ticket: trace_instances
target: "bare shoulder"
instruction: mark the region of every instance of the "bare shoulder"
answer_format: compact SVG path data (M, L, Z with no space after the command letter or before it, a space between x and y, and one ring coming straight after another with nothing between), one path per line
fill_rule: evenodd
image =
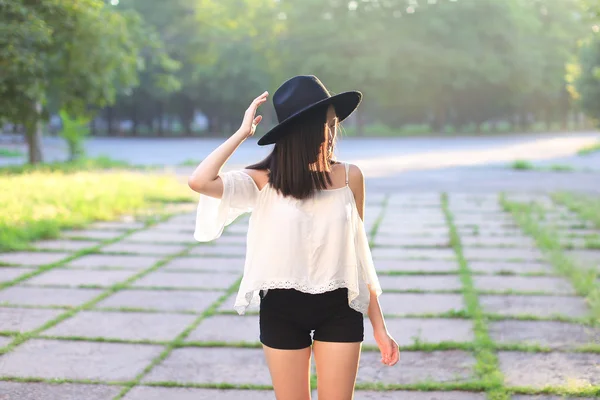
M364 186L364 176L362 171L357 165L348 163L349 167L349 171L348 176L349 184L352 190L355 192L355 189L362 191L362 189Z
M254 181L259 189L260 191L268 182L268 171L264 170L246 169L242 170L249 175Z

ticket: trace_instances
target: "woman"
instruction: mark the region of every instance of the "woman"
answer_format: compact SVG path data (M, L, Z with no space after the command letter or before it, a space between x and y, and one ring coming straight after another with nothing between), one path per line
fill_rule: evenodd
M275 144L273 150L266 159L241 171L220 172L223 165L242 142L253 135L262 118L256 115L257 108L267 101L267 91L256 98L245 113L240 129L207 157L189 178L189 187L201 194L198 208L195 237L199 242L217 239L227 225L244 212L252 212L249 224L244 274L235 304L236 311L242 315L249 306L260 306L260 337L278 400L310 400L310 368L311 346L315 359L319 400L352 400L363 337L363 314L368 314L385 365L394 365L399 359L398 345L387 331L378 299L381 289L373 264L362 219L364 210L364 179L359 167L334 161L333 153L338 124L357 108L362 98L361 92L351 91L332 96L315 76L297 76L285 82L274 94L273 101L279 124L258 141L259 145Z

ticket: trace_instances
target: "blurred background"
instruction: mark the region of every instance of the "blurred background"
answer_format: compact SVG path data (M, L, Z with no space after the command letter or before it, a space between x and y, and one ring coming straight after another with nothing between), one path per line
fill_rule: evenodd
M274 91L285 79L298 74L316 74L333 93L354 89L362 90L366 100L344 127L346 137L381 138L439 136L487 136L511 133L574 132L593 130L600 115L600 26L595 22L600 5L594 0L205 0L80 0L68 1L11 2L3 5L0 92L0 112L5 146L3 164L20 162L18 149L12 149L15 159L9 160L11 142L27 143L29 162L43 161L42 135L63 137L67 141L49 141L48 159L64 160L64 151L55 153L51 146L67 146L74 158L84 151L81 137L204 138L225 137L235 131L249 102L265 90ZM276 122L271 104L261 110L265 118L258 137ZM92 153L104 152L120 158L116 145L91 145ZM185 157L176 160L156 159L160 164L185 162Z

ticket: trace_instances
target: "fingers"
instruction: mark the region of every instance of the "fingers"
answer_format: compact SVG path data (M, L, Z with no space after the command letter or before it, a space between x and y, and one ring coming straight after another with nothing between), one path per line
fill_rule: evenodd
M253 121L253 125L255 126L259 124L261 121L263 117L261 116L263 115L258 115Z
M389 348L381 351L382 359L381 357L381 362L386 365L388 366L392 366L396 364L399 360L399 350L398 345L394 342L392 341Z

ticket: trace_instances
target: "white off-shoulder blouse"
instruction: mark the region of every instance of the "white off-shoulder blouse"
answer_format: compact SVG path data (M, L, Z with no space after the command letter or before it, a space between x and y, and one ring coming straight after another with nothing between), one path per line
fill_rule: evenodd
M348 288L348 306L364 314L367 312L370 299L369 285L379 296L381 289L372 258L363 222L358 213L353 193L348 185L348 167L346 163L346 185L342 188L318 191L311 198L303 200L283 196L267 183L260 191L254 181L247 173L237 170L220 174L224 187L222 199L201 195L198 204L194 238L201 242L211 241L220 237L224 228L244 213L251 213L247 237L247 247L243 276L233 309L243 315L248 307L257 308L260 302L259 291L273 289L292 289L311 294L322 293L340 288Z

